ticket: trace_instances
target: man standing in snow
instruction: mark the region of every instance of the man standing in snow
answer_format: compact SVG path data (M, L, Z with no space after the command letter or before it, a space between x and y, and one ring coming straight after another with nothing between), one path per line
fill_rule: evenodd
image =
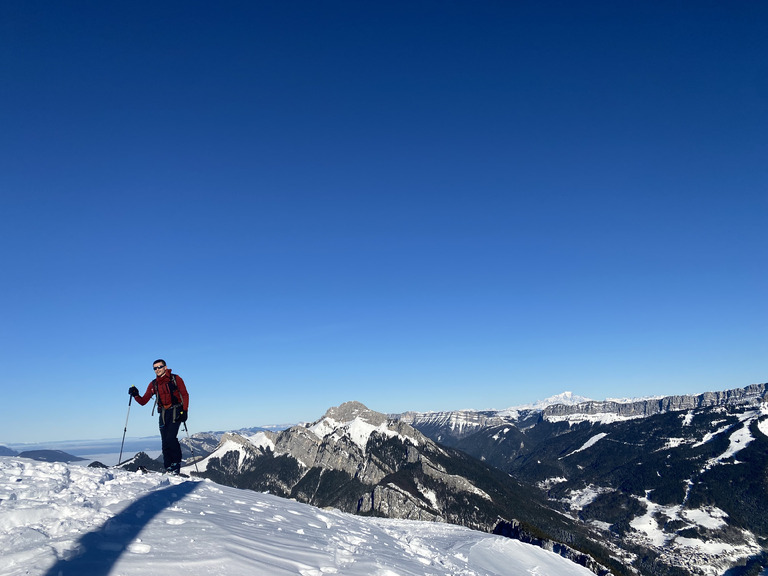
M150 382L145 393L141 396L138 389L134 386L129 387L129 394L134 397L141 406L145 405L155 395L159 416L159 426L162 442L162 450L165 470L169 473L179 474L181 465L182 453L177 437L180 425L187 420L189 398L185 384L181 377L177 375L173 375L163 359L158 359L152 364L157 378Z

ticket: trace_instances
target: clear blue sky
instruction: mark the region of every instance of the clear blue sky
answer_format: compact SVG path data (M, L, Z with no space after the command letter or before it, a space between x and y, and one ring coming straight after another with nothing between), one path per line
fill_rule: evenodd
M593 398L695 393L766 382L768 298L768 2L398 2L34 2L12 0L0 3L0 377L3 389L0 443L121 436L132 383L144 390L158 356L185 379L192 395L189 424L191 432L315 420L330 406L357 399L377 411L506 408L568 390ZM133 404L127 435L155 435L156 417Z

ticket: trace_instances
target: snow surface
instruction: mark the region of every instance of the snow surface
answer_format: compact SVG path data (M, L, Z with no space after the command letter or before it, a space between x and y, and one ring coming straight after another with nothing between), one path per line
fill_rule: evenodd
M256 447L261 448L265 450L275 451L275 445L273 441L263 432L259 432L247 437L250 443Z
M571 426L584 422L588 422L594 424L608 424L646 418L642 415L626 416L621 416L612 412L589 414L579 413L560 416L550 415L546 416L546 420L553 423L562 422L566 422Z
M736 545L713 538L702 539L688 538L665 532L662 527L665 522L664 517L670 521L681 521L693 526L697 525L709 529L716 529L721 528L726 524L725 520L728 516L725 512L715 507L705 507L697 509L684 509L681 505L671 506L665 506L657 504L649 500L647 497L638 499L646 506L646 514L634 518L630 523L631 527L641 533L649 543L659 547L673 547L677 549L686 548L710 555L722 555L732 558L748 557L759 553L761 549L757 539L745 532L743 534L747 537L744 545ZM702 567L707 573L711 572L712 567Z
M768 419L762 419L758 424L758 428L762 434L768 437Z
M569 490L569 496L561 501L567 504L572 511L580 511L595 500L600 495L611 492L612 489L604 487L599 487L591 484L580 490Z
M740 425L726 426L713 433L705 435L704 439L693 446L699 446L710 441L716 436L729 430L733 432L729 436L729 446L723 453L716 457L710 459L704 467L705 470L719 464L727 463L731 458L735 458L736 454L748 446L754 439L750 430L750 426L752 421L763 418L768 412L768 404L763 403L758 409L747 411L739 416ZM758 429L762 432L761 423L758 421Z
M220 486L210 481L69 465L34 461L13 457L0 457L0 576L92 576L144 576L149 573L170 576L321 576L333 573L348 576L495 576L515 574L535 574L539 576L593 576L590 571L546 550L520 542L448 524L366 518L314 507L263 493Z
M572 455L583 451L588 449L594 445L600 440L604 438L609 434L606 433L600 433L592 437L579 448L562 457L558 459L561 460Z

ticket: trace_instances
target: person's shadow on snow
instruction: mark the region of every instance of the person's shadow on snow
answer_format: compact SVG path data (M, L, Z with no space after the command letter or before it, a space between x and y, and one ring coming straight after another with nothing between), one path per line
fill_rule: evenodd
M130 504L127 508L110 519L100 528L83 536L74 550L61 559L46 572L45 576L107 576L116 562L126 549L136 538L143 528L160 512L176 503L197 488L198 482L189 481L156 490Z

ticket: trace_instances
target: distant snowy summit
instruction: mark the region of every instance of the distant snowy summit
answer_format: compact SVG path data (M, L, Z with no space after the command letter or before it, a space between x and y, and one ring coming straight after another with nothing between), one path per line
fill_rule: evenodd
M573 406L587 402L595 402L592 399L582 396L577 395L570 391L566 391L559 394L551 396L543 400L540 400L534 403L512 407L504 410L499 411L499 415L507 415L511 417L517 418L520 412L542 411L550 406L559 405Z

